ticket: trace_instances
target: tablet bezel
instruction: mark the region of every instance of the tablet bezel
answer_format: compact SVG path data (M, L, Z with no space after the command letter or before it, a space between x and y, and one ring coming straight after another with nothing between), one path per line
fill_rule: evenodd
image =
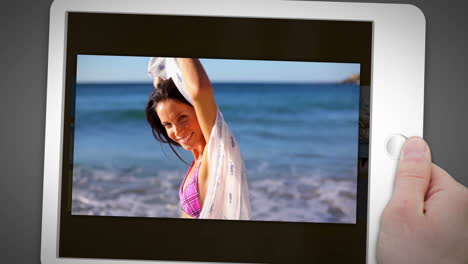
M365 263L366 252L367 204L367 184L368 116L372 29L372 22L224 17L90 13L69 12L68 16L64 114L61 183L61 199L59 241L59 257L82 257L108 259L131 259L253 262L265 263L280 262L297 262L304 258L325 262L342 262L350 259ZM326 63L359 65L360 85L352 85L359 88L360 99L354 102L354 106L359 108L360 121L353 122L356 130L352 132L356 137L347 143L359 149L346 154L354 156L352 166L358 170L346 177L354 187L351 193L355 195L350 210L354 211L352 222L341 222L333 218L340 210L333 209L333 199L320 196L313 201L330 205L322 221L282 222L272 218L267 223L258 220L242 221L227 221L211 219L205 221L140 217L107 217L92 215L81 216L72 214L72 207L77 204L73 197L75 182L80 182L75 156L80 144L75 136L80 137L80 129L74 129L83 125L79 112L81 104L77 96L83 92L79 80L82 67L78 64L80 55L87 54L95 57L103 54L112 55L116 60L120 56L145 56L149 55L241 60L246 63L251 60L264 62L301 61L305 64ZM200 243L192 244L189 249L179 250L182 237L202 237ZM247 175L251 187L255 186L257 172L247 169ZM231 129L236 129L228 112L219 105ZM312 137L317 137L313 124L305 133ZM156 34L148 34L154 25L160 25ZM322 154L333 158L337 153L327 153L324 147ZM344 201L342 192L337 198L337 205ZM152 90L151 81L148 76L146 89ZM317 215L316 208L311 208L305 212ZM214 83L214 94L222 93ZM279 197L270 201L280 202L285 199ZM327 145L331 147L337 143L334 139ZM245 150L244 142L239 142L241 150ZM340 248L340 254L334 254L334 248ZM271 155L258 157L271 160ZM252 196L256 194L256 189L250 189ZM314 166L315 175L320 166ZM154 156L147 156L157 163ZM273 247L282 249L272 252ZM133 247L126 246L130 240ZM308 250L312 246L318 250ZM144 74L143 66L139 72ZM319 76L318 72L309 74ZM158 170L154 167L151 174ZM335 138L329 133L329 139ZM285 95L292 93L292 88ZM253 213L258 213L256 206ZM284 101L287 105L293 102ZM295 125L290 124L292 130Z
M139 14L152 14L265 18L282 18L349 21L373 21L373 36L371 98L370 157L369 175L378 175L375 181L369 176L368 199L368 224L367 263L375 263L375 245L377 238L380 215L390 196L396 162L386 155L384 144L389 136L397 133L407 136L422 136L423 116L425 21L420 10L409 5L336 3L313 2L259 1L245 3L204 1L200 2L179 1L175 3L168 1L70 1L60 0L54 2L51 8L49 51L48 86L47 99L44 168L43 221L42 228L41 261L45 263L163 263L160 261L86 259L58 258L58 251L60 196L61 154L62 149L64 101L67 12L89 12Z

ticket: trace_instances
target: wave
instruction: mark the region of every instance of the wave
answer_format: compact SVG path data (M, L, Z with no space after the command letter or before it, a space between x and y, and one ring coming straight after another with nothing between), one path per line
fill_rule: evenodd
M253 211L252 220L271 221L306 222L331 223L356 223L356 185L354 181L350 179L340 178L327 178L316 175L306 177L278 179L266 179L252 182L250 195Z
M121 109L117 110L111 109L91 111L86 111L78 112L76 117L77 121L82 122L95 122L118 121L136 121L141 120L146 121L145 111L143 107L140 109Z
M72 206L72 215L81 215L119 216L138 217L161 217L178 218L181 212L178 203L178 192L184 173L178 170L166 171L161 171L150 177L136 177L140 169L119 170L85 167L74 168L73 177ZM266 221L309 222L332 223L356 223L356 185L355 178L324 177L316 173L311 173L307 176L295 177L289 177L249 180L249 190L252 209L252 220Z
M72 215L79 215L121 216L140 217L180 217L177 192L181 173L177 171L164 171L150 177L140 177L136 176L140 169L120 170L114 170L98 168L82 167L74 168L73 175L72 204Z

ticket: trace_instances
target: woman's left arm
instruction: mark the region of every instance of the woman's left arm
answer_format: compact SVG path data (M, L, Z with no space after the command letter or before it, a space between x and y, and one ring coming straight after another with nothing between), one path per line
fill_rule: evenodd
M208 143L214 123L216 119L217 112L217 108L211 83L202 65L198 59L184 58L178 58L177 61L186 87L190 97L192 99L199 124L206 142Z

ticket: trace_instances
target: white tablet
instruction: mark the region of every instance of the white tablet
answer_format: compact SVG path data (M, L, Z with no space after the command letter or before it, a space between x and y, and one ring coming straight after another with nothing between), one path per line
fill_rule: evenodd
M406 137L423 135L423 114L425 37L425 20L421 11L412 5L287 1L227 1L111 0L55 0L51 7L45 147L41 263L316 263L376 263L375 252L380 216L391 194L399 150Z

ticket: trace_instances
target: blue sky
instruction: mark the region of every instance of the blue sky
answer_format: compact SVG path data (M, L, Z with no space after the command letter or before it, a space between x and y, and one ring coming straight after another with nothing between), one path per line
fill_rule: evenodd
M300 62L280 61L230 60L218 59L200 59L212 82L335 82L340 81L354 74L359 73L360 69L360 64L342 63ZM149 57L119 56L85 55L79 55L77 62L77 82L151 82L151 78L147 75L147 68Z

